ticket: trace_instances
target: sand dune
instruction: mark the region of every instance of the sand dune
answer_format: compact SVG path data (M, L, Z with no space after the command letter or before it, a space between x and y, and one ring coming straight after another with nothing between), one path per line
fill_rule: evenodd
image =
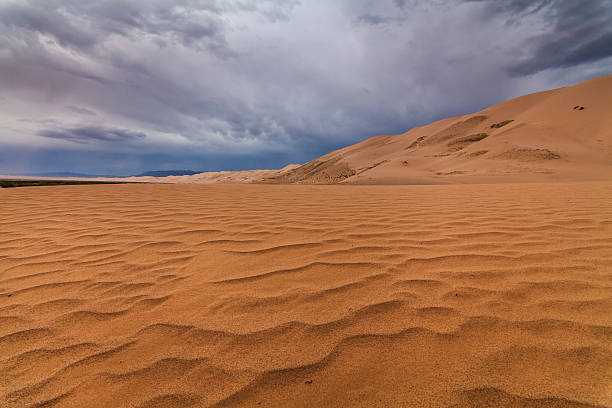
M268 178L279 176L298 167L298 164L289 164L281 169L269 170L254 170L232 171L205 172L192 175L158 177L150 176L142 176L120 177L113 178L106 177L90 178L86 180L103 181L124 182L137 183L135 182L150 183L181 184L232 184L255 183ZM52 178L54 179L83 180L80 178ZM7 176L0 176L0 178L11 178ZM37 177L34 179L45 179L47 178Z
M183 183L214 184L221 183L225 184L250 183L269 177L281 175L300 166L296 164L290 164L279 170L255 170L231 171L205 172L193 175L157 177L140 177L136 176L121 178L96 178L95 180L125 181L132 182L165 183Z
M108 177L91 177L87 178L79 177L48 177L28 176L0 175L0 179L38 180L67 180L90 181L108 181L112 182L145 183L184 184L236 184L257 182L265 178L273 176L278 176L300 166L296 164L289 164L281 169L271 170L253 170L205 172L192 175L176 176L165 176L161 177L151 176Z
M324 184L348 183L353 184L432 184L602 180L612 180L612 75L592 79L576 85L519 97L469 115L445 119L426 126L415 128L401 135L382 135L328 154L282 174L270 174L263 177L263 181L281 183Z
M467 407L612 407L612 182L583 183L423 186L131 185L62 186L0 189L0 406L14 407L369 406Z

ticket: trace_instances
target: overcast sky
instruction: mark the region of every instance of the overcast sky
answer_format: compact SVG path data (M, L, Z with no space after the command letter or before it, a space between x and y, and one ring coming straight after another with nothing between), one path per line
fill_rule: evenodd
M181 169L195 170L277 168L293 162L302 163L335 149L381 134L394 134L452 115L466 114L521 94L573 84L592 77L612 73L612 0L139 0L0 0L0 173L26 173L61 171L125 175L148 170Z

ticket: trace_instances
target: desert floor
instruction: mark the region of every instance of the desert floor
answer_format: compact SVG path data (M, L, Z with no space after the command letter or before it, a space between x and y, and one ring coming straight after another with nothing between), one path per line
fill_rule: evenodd
M102 185L14 188L0 191L0 406L115 407L252 406L576 407L612 406L612 183L410 186L161 185Z

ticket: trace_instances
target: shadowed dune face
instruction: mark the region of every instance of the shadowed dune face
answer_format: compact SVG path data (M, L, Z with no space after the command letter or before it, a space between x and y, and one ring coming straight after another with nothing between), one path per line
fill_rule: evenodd
M612 406L612 183L580 183L441 186L117 185L40 187L0 191L0 406L108 407L291 406L558 407Z

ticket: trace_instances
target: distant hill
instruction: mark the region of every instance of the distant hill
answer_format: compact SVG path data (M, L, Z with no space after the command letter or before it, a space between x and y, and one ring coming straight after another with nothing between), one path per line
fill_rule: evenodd
M125 176L108 175L90 174L71 172L43 172L41 173L17 174L11 175L14 176L38 177L51 178L122 178ZM150 171L132 176L126 176L129 177L160 177L175 176L192 175L201 173L200 171L186 170L160 170L158 171Z
M192 175L201 173L201 171L185 170L161 170L157 171L150 171L139 174L133 177L160 177L175 176Z
M51 177L70 178L112 178L118 176L110 175L96 175L79 173L69 172L46 172L42 173L21 174L18 176L39 177L43 177L47 178Z
M612 180L612 75L595 78L572 86L527 95L506 101L475 113L441 120L423 127L416 127L403 134L376 136L362 142L330 153L289 171L264 177L260 182L291 184L432 184Z

